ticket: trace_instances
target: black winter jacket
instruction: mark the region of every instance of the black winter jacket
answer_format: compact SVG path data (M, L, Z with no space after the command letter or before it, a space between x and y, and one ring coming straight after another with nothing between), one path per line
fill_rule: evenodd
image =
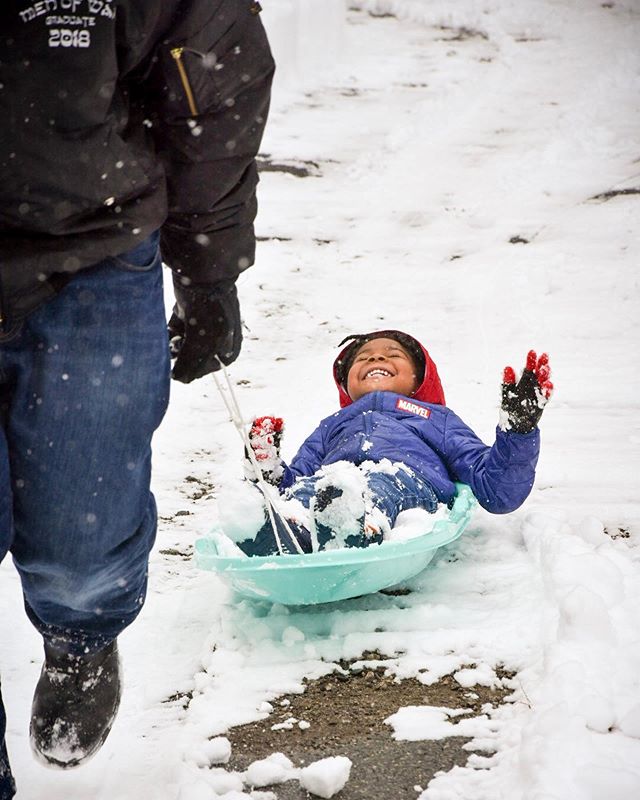
M274 65L258 13L259 5L248 0L2 0L0 7L0 301L5 325L20 318L56 292L72 273L129 249L160 227L163 261L197 285L234 278L254 260L257 170L254 162L265 124Z

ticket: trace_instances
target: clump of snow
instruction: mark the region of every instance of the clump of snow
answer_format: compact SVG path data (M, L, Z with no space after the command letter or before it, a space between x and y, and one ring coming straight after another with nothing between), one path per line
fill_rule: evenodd
M583 539L590 544L596 547L603 543L605 534L604 527L601 520L591 516L588 516L581 519L576 527L576 533Z
M200 767L207 767L217 764L227 764L231 755L231 745L229 741L226 737L215 737L194 748L190 753L190 760Z
M231 755L231 742L225 737L215 737L209 741L208 753L210 764L227 764Z
M243 774L236 772L229 772L222 768L213 768L208 771L207 775L207 779L210 785L218 795L224 795L231 792L242 792L244 787Z
M424 535L426 533L431 532L436 522L447 520L449 511L445 504L440 504L434 513L430 513L424 509L418 508L405 510L399 514L393 527L385 535L385 541L403 541Z
M254 538L265 523L268 517L265 500L261 490L250 481L231 481L221 490L217 505L217 514L214 518L214 526L209 535L214 542L219 555L233 557L247 557L236 543ZM284 518L298 521L305 526L309 525L309 511L296 499L290 499L280 495L275 487L264 486L269 493L270 502Z
M341 461L323 467L319 472L320 476L316 484L316 495L332 486L342 493L330 501L324 509L316 513L316 522L329 527L335 536L324 546L328 550L338 549L345 546L345 541L349 536L360 533L362 524L365 514L365 499L366 485L362 471L355 465L345 461Z
M265 758L252 762L247 769L245 773L244 780L249 786L256 787L263 787L269 785L273 785L285 782L295 776L296 772L292 762L282 753L278 752L272 754Z
M454 673L453 676L458 683L465 688L470 688L476 685L480 685L489 687L494 686L499 682L494 669L487 664L483 663L471 668L465 668Z
M265 521L266 517L264 498L259 489L249 481L230 481L220 492L217 505L218 527L230 541L236 542L255 537Z
M335 756L322 759L312 763L300 770L299 782L301 786L309 792L322 798L330 798L343 789L349 779L352 762L346 756Z
M373 473L382 473L392 476L397 474L399 470L403 469L412 472L410 468L400 462L392 462L389 458L384 458L376 462L364 462L360 465L360 469L366 474Z
M453 736L483 736L489 734L488 719L485 715L461 720L455 724L449 721L453 717L472 713L470 709L452 709L444 707L420 706L406 706L386 719L385 723L393 727L393 739L410 741L427 740L437 740Z
M295 717L290 717L280 723L276 723L271 726L271 730L275 731L284 730L292 730L294 726L299 722Z

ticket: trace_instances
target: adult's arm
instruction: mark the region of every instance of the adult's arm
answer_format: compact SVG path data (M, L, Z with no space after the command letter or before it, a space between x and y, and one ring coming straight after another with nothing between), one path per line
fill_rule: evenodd
M257 209L256 190L258 179L255 159L266 123L274 64L256 4L245 0L220 0L216 3L186 2L180 18L158 45L153 57L153 65L145 81L149 119L158 154L166 173L168 196L168 217L161 230L161 245L164 261L188 287L208 286L223 281L234 281L239 273L254 263L255 243L253 224Z

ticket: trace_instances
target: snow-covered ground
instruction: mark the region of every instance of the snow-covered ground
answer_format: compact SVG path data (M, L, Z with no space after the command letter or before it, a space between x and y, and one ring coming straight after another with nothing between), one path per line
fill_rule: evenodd
M529 347L549 351L557 390L542 420L542 450L536 487L522 510L501 518L478 510L467 533L411 584L412 593L402 597L376 595L321 607L288 609L236 600L215 576L196 570L189 558L194 540L209 530L219 491L241 475L241 448L211 379L173 389L172 405L155 443L155 487L162 519L152 563L148 602L137 623L121 637L126 687L120 716L103 750L87 766L67 774L46 770L31 758L27 738L29 704L41 663L41 645L22 612L17 576L7 561L0 570L0 669L8 716L8 742L21 800L207 800L245 797L242 778L210 765L224 755L227 728L266 715L266 702L331 669L331 661L378 649L395 675L430 682L452 672L464 687L494 682L498 665L518 672L514 701L464 726L485 755L436 778L417 798L424 800L634 800L640 796L640 458L638 281L640 196L630 193L592 199L612 190L640 189L640 5L634 0L456 0L360 0L341 25L340 3L327 3L328 16L304 17L314 4L300 1L293 39L281 32L296 3L274 2L262 12L283 66L263 150L274 163L309 163L310 177L265 171L260 188L258 263L239 281L247 331L242 356L230 370L246 417L273 412L286 418L285 456L290 457L319 420L338 407L329 369L343 335L394 326L420 337L437 362L450 406L489 443L495 433L501 369L508 362L520 370ZM447 736L454 716L441 709L401 709L390 721L390 735L411 739ZM324 770L327 786L345 763L333 761Z

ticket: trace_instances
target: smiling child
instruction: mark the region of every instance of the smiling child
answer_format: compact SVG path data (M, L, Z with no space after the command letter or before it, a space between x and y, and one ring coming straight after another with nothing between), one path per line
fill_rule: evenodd
M288 500L297 500L301 512L287 520L303 551L379 544L394 525L399 512L415 507L434 513L439 503L450 505L456 496L455 482L468 483L481 506L492 513L507 513L520 507L533 487L540 443L538 422L553 389L547 356L530 351L519 382L512 367L504 369L501 414L494 445L488 446L447 406L436 367L424 346L413 337L394 329L347 337L340 345L346 345L335 360L333 372L342 409L323 420L303 444L289 466L280 459L280 443L283 430L282 419L266 416L255 420L250 433L251 445L264 476ZM278 552L273 530L265 514L265 523L255 538L238 543L247 555L266 555ZM286 552L297 552L286 531L277 531Z

